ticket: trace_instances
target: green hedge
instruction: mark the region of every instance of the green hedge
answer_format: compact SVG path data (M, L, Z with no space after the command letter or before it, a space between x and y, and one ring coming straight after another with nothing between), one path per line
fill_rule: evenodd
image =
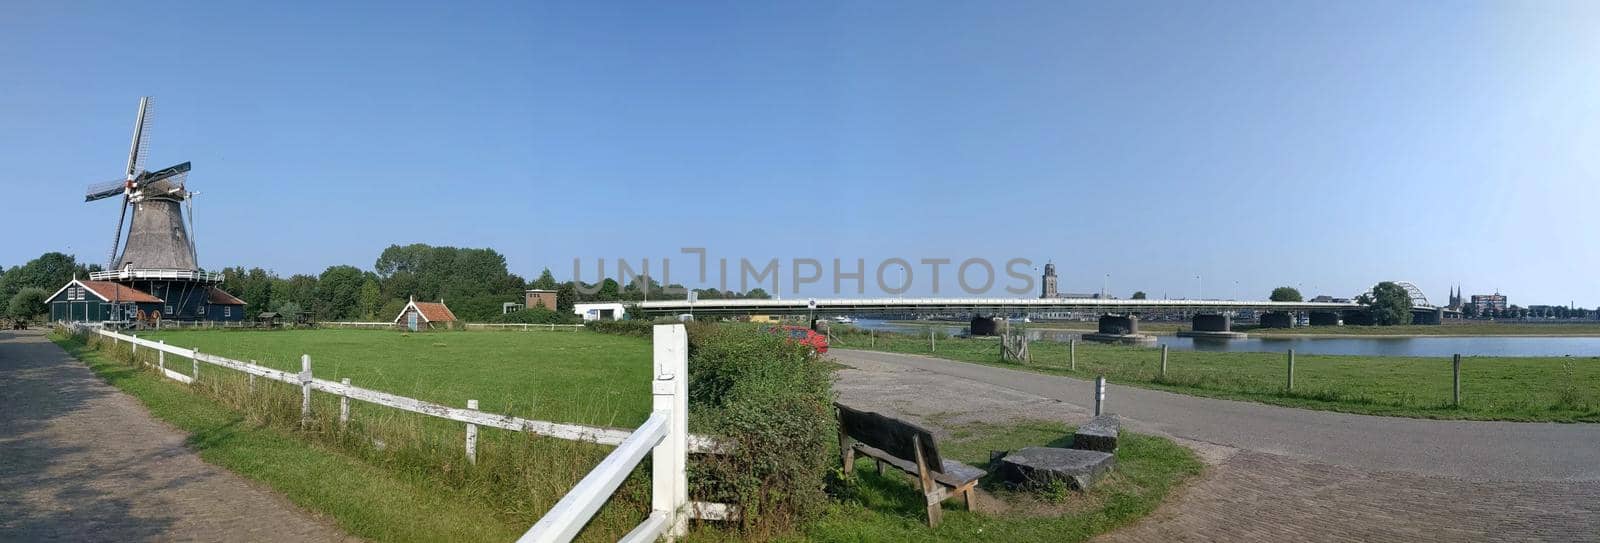
M584 323L586 329L602 333L626 336L650 338L653 332L653 323L645 320L617 320L613 321L601 320L593 320Z
M741 508L740 528L749 539L786 533L819 514L826 505L825 478L834 465L828 446L837 434L832 410L831 369L805 347L759 331L706 324L689 325L691 381L689 385L691 428L734 443L735 454L699 456L690 469L697 500L737 503Z

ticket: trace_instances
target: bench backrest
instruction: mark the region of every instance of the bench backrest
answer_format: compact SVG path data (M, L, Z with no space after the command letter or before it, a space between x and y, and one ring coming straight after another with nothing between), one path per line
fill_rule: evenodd
M942 472L942 460L939 455L933 434L920 426L872 412L859 411L835 402L838 411L840 428L851 438L901 459L914 462L916 457L913 443L920 443L924 459L929 469L936 472Z

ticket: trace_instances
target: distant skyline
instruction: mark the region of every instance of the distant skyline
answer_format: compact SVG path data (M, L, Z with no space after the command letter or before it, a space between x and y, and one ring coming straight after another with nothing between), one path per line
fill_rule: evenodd
M18 3L0 17L0 152L6 171L0 209L8 220L0 265L10 268L51 250L103 263L116 222L114 201L81 202L85 185L115 179L122 169L139 95L157 97L150 165L193 161L196 237L202 266L261 266L286 276L348 263L368 269L385 246L412 243L496 248L530 280L546 267L565 280L579 257L590 280L595 259L675 259L683 246L748 260L931 258L1054 261L1062 291L1190 297L1265 297L1274 286L1296 286L1306 295L1351 296L1382 280L1411 280L1437 303L1457 284L1466 295L1500 292L1516 304L1600 306L1600 91L1600 2L916 3L754 5L743 3L565 5L384 3L359 6L72 3Z

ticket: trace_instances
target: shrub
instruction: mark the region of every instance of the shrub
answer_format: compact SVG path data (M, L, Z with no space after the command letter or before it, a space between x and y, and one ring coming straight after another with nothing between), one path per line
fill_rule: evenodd
M595 320L584 322L586 329L602 333L617 335L648 338L652 336L653 330L651 322L640 320L621 320L615 321Z
M698 500L738 503L742 512L739 527L749 539L787 532L819 513L826 504L825 477L833 465L828 446L836 434L829 365L822 364L806 347L754 330L693 323L689 327L691 381L689 385L691 426L698 432L707 433L733 443L735 454L709 455L692 464L691 482Z
M562 324L571 323L577 320L577 316L569 313L564 314L541 307L534 307L495 316L488 321L495 323L530 324Z

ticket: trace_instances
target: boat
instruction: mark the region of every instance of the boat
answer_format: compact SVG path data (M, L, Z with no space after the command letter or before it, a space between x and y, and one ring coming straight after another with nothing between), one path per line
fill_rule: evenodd
M847 324L855 323L854 319L848 316L836 316L832 317L832 321L836 323Z

